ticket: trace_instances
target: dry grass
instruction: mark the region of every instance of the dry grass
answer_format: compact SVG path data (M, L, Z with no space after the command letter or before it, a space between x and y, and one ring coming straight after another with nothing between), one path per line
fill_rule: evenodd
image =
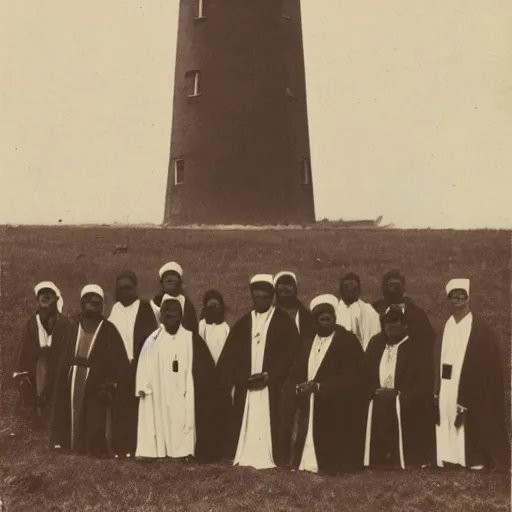
M381 274L395 266L406 272L408 293L428 312L438 333L446 317L443 288L447 279L454 276L471 277L473 307L494 325L500 339L506 370L510 369L510 235L506 232L335 230L302 231L292 230L262 232L142 229L104 229L62 227L58 228L4 228L0 240L2 267L1 341L6 374L10 374L13 349L22 325L33 307L32 287L38 280L54 279L63 292L68 312L76 310L80 287L87 282L96 282L104 287L110 302L116 272L124 268L133 268L139 276L141 294L148 297L157 289L157 270L166 260L175 259L184 265L187 290L198 307L204 289L215 286L224 293L234 319L247 309L247 279L256 272L276 272L284 268L298 272L301 293L306 301L319 292L336 291L339 276L351 269L361 275L366 299L378 298ZM32 432L12 414L13 391L4 392L0 425L0 496L11 510L149 511L166 510L200 511L279 510L315 511L446 510L485 511L510 509L509 476L474 474L461 471L367 472L333 478L278 471L255 472L221 465L200 466L163 462L126 462L59 456L46 452L44 435ZM130 250L125 254L112 255L113 246L126 243Z

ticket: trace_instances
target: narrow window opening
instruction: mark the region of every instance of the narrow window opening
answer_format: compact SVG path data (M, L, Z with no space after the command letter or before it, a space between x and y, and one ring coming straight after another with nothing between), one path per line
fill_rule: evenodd
M179 185L184 183L185 175L185 164L184 160L175 160L174 165L174 183L175 185Z
M186 74L186 88L188 97L199 96L201 93L200 86L201 88L200 71L191 71Z
M302 158L301 161L301 170L300 181L301 185L308 185L310 182L310 162L309 158Z

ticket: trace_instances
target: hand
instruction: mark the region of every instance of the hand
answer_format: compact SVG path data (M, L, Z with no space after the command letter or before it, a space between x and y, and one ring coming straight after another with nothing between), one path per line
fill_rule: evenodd
M375 390L375 396L382 397L389 399L395 399L398 393L396 389L392 388L379 388Z
M466 413L467 409L464 407L457 404L457 415L454 424L456 428L460 428L464 423Z
M32 384L30 378L26 373L25 375L24 375L17 377L19 387L22 388L26 387L29 388L33 385Z
M262 373L254 374L249 377L248 382L248 389L252 391L253 390L261 390L265 388L268 384L268 373L264 372Z
M313 381L308 381L298 385L296 389L298 394L301 395L309 395L313 393L315 393L319 391L319 384Z

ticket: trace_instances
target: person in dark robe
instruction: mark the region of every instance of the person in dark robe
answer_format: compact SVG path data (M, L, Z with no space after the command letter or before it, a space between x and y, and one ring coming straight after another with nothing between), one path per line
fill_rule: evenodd
M362 346L365 351L371 338L375 335L380 332L381 328L379 315L372 306L361 299L361 282L360 278L357 274L350 272L340 279L339 294L340 298L337 310L337 323L356 335Z
M233 460L234 465L253 467L257 469L273 468L282 464L282 451L279 445L280 417L280 398L282 388L301 346L297 328L288 314L273 305L274 295L273 279L271 275L263 274L252 277L250 284L250 292L254 307L235 324L229 335L218 365L221 380L222 400L221 416L227 422L223 429L227 436L223 445L226 452L226 457Z
M274 284L276 299L276 306L286 312L294 322L298 329L300 335L305 339L314 333L313 321L311 313L298 298L298 288L297 277L293 272L287 271L281 271L274 278Z
M230 331L230 327L226 321L226 305L222 294L216 290L207 290L203 297L203 308L200 316L199 329L199 334L208 347L216 365L220 357Z
M510 471L510 445L506 421L506 392L500 351L494 333L481 317L472 313L470 305L470 279L452 279L447 283L446 290L452 313L446 324L441 342L436 348L434 361L435 383L435 400L437 412L436 445L437 443L437 464L441 467L465 467L475 470L485 469L493 471Z
M132 457L135 453L137 441L137 428L139 399L135 396L135 378L138 359L145 341L158 327L153 311L149 302L139 298L137 289L138 281L134 272L129 269L120 273L117 277L115 295L116 300L108 320L115 325L123 340L127 358L131 362L125 374L121 375L112 405L112 429L113 449L116 457Z
M315 334L307 339L283 389L282 402L282 433L285 458L291 468L313 472L320 472L333 475L340 471L354 470L354 450L357 439L354 435L353 412L353 398L358 385L359 374L364 355L363 349L355 335L336 324L336 310L339 300L333 295L321 295L314 299L310 306L314 320Z
M66 349L60 362L56 379L50 435L50 447L57 450L69 451L92 456L112 456L111 406L118 385L129 371L129 363L123 341L115 326L103 317L104 292L98 285L86 285L81 292L81 311L79 320L72 325L66 345Z
M37 302L37 309L35 314L29 318L22 332L13 378L19 390L22 408L38 423L44 423L49 420L54 392L55 380L59 359L64 349L69 329L69 320L62 314L63 302L60 291L54 283L49 281L44 281L35 286L34 290Z
M198 333L198 322L196 310L191 300L184 294L183 287L183 269L177 262L169 262L162 266L159 272L161 286L161 290L150 302L158 323L160 323L160 308L162 297L166 294L179 300L183 309L183 325L185 329L194 333Z
M382 288L383 298L376 301L373 305L374 308L380 316L384 314L391 305L399 306L405 314L405 320L408 327L408 332L412 339L417 340L418 346L425 350L425 357L432 359L436 334L426 312L413 302L412 299L405 295L405 277L399 270L392 270L384 275L382 282Z
M212 462L220 457L220 449L216 416L219 390L216 380L214 361L204 341L199 335L185 329L182 323L182 307L180 301L168 295L164 295L161 304L161 324L158 330L149 337L142 350L137 370L136 393L139 398L139 423L136 456L143 458L170 458L186 460L193 458L201 462Z
M366 411L366 430L364 460L364 466L376 468L416 468L427 467L431 461L434 438L435 417L431 394L433 382L433 370L430 360L426 359L421 351L416 350L417 342L409 335L404 313L399 306L391 306L381 318L382 332L373 337L366 351L364 373L367 392Z

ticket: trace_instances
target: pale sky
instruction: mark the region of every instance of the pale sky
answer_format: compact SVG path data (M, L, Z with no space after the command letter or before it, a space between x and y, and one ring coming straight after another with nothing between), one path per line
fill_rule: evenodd
M313 178L317 218L374 218L378 215L400 227L493 227L512 228L512 2L508 0L302 0ZM0 0L0 223L55 223L61 218L66 223L158 223L162 222L170 138L178 0L87 0Z

